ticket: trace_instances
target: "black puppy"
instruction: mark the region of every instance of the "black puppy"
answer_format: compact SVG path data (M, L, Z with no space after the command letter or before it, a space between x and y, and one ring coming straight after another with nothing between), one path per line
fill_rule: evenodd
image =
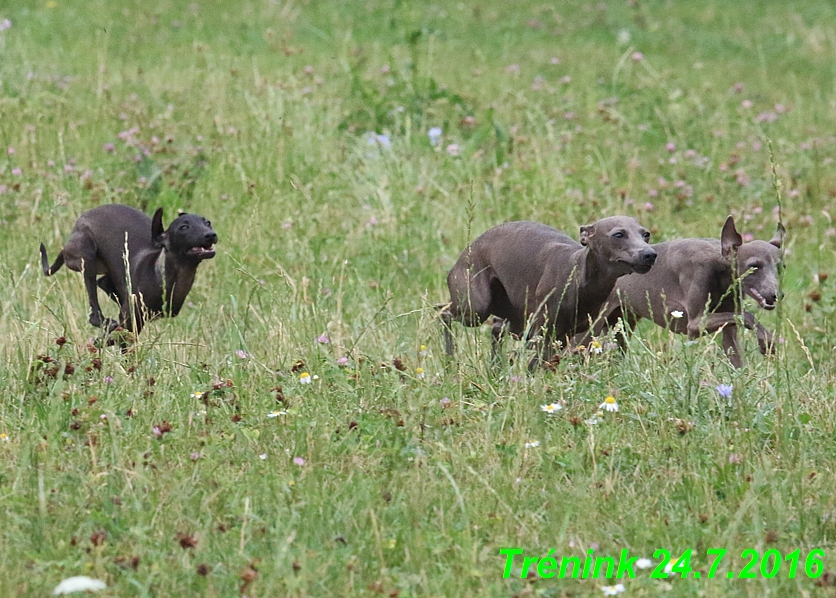
M110 332L119 325L137 334L142 330L146 316L177 316L193 283L197 268L202 261L216 256L213 247L218 238L209 221L198 215L180 214L165 231L162 222L163 209L159 207L152 219L130 206L111 204L98 207L82 214L76 223L69 239L53 264L49 266L45 246L41 242L40 251L44 275L51 276L64 264L72 270L83 273L91 310L89 321L94 327L104 327ZM103 318L97 295L97 285L120 305L119 322Z

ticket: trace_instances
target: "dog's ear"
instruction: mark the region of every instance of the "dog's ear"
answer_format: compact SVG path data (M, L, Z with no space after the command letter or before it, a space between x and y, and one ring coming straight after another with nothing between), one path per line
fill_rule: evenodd
M580 243L584 246L588 246L589 239L594 236L595 232L595 224L580 226Z
M160 248L164 247L165 239L165 232L162 221L163 209L161 206L155 213L152 219L152 243L155 248Z
M784 227L781 223L778 223L776 232L772 238L769 243L778 248L781 248L786 231Z
M723 258L729 259L732 253L736 251L739 246L743 243L743 239L736 229L733 217L729 216L725 222L721 234L721 250Z

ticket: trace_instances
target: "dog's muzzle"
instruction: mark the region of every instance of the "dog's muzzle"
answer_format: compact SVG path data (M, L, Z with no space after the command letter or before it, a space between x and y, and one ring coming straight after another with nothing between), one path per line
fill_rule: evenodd
M775 293L768 293L762 294L755 289L751 288L747 290L748 294L755 300L762 309L768 310L772 310L776 308L777 294Z
M198 245L191 248L187 251L188 255L196 257L200 259L209 259L215 257L215 251L213 245L218 242L218 237L216 233L212 232L206 234L205 237L206 243L202 245Z
M647 273L655 263L657 255L656 251L652 249L641 250L638 256L638 261L632 264L631 265L634 272L642 274Z

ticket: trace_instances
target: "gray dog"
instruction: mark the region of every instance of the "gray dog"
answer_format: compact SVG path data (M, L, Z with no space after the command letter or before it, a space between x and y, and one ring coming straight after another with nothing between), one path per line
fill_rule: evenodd
M177 316L193 284L197 268L202 261L215 257L214 245L218 238L209 221L201 216L183 213L172 222L167 230L163 229L162 219L163 209L159 208L152 219L132 207L116 204L97 207L82 214L77 221L69 239L53 264L49 266L45 246L41 242L40 251L44 275L51 276L65 264L72 270L83 273L91 311L89 322L96 327L104 326L109 332L119 326L138 333L142 330L145 314ZM119 323L103 318L98 300L97 285L121 306ZM126 260L130 268L126 271Z
M444 327L447 354L452 356L454 349L450 325L455 320L472 327L480 325L491 315L496 316L492 336L494 357L506 323L512 334L529 338L544 332L539 357L547 361L551 356L555 339L565 344L571 336L588 328L591 317L596 317L618 278L631 273L647 273L654 264L656 253L648 244L649 232L631 217L618 216L606 218L580 228L580 243L552 227L528 221L506 223L488 230L463 251L447 277L451 301L440 314Z
M653 245L658 257L651 272L641 277L630 276L618 280L602 312L604 322L598 331L614 326L623 317L627 328L632 331L640 319L647 318L661 326L694 339L704 333L713 333L722 329L724 349L734 367L740 367L741 362L736 323L738 317L742 317L743 325L749 329L756 329L761 352L765 354L772 349L772 335L757 322L753 314L743 310L733 288L739 284L741 293L754 299L762 309L773 310L778 296L778 270L781 258L780 249L785 231L780 224L771 241L756 240L744 244L733 219L730 215L723 226L720 239L685 238ZM626 340L620 333L619 342L624 349Z

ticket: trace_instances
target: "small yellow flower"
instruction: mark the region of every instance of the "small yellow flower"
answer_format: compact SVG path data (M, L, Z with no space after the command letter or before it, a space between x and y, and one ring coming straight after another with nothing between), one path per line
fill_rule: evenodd
M191 394L191 398L194 399L200 400L204 398L206 396L207 392L203 391L196 391L192 393Z
M601 354L603 350L601 343L597 341L592 341L590 344L590 351L595 354Z
M311 375L307 372L301 372L299 380L301 384L309 384L312 382Z
M664 571L666 573L671 573L673 567L681 557L673 557L675 558L671 558L667 565L665 566Z
M0 441L5 442L9 442L10 439L6 433L0 433Z
M610 412L617 412L619 409L616 399L612 396L607 396L604 401L600 406L599 404L599 408Z
M419 353L418 351L419 356L426 356L427 352L427 350L426 346L422 344L423 345L420 345Z
M422 379L425 377L424 370L423 368L419 367L415 369L415 371L418 378Z

